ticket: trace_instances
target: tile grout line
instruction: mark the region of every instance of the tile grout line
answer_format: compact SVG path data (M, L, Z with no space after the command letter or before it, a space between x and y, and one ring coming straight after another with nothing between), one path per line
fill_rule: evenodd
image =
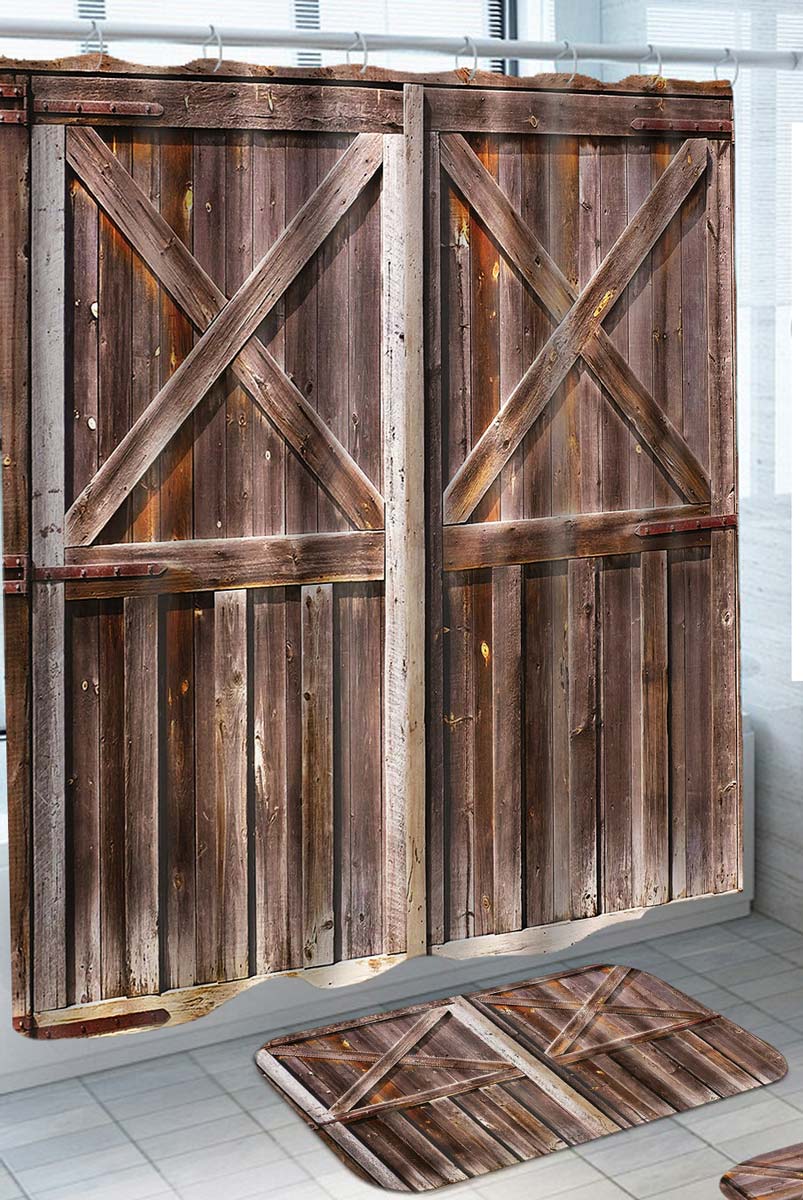
M180 1200L179 1194L161 1171L158 1164L123 1127L107 1106L103 1099L99 1098L91 1089L89 1085L83 1077L81 1080L91 1093L97 1104L107 1115L112 1123L139 1152L145 1160L156 1172L163 1181L166 1189L175 1195L176 1200ZM161 1200L161 1196L156 1199Z
M4 1155L0 1155L0 1162L19 1190L21 1196L26 1200L34 1200L34 1198L22 1182L17 1173L8 1162Z

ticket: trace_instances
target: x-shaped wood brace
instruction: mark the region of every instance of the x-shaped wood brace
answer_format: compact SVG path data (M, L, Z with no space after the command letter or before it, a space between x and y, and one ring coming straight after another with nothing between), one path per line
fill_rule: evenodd
M228 365L357 528L383 528L383 497L255 335L257 328L374 175L382 161L382 135L359 134L231 299L225 297L93 129L74 127L68 130L67 156L73 170L173 298L203 335L76 499L66 516L66 542L71 546L90 545L218 377Z
M713 1019L717 1015L708 1010L697 1011L671 1010L647 1006L616 1005L610 1002L631 973L631 967L613 966L586 1001L559 1000L548 998L519 998L512 996L483 997L485 1002L495 1007L528 1009L535 1011L567 1011L573 1014L544 1050L546 1054L565 1063L570 1063L631 1044L638 1040L648 1040L658 1034L670 1034ZM670 1023L658 1030L644 1030L579 1050L572 1050L577 1041L597 1017L603 1015L629 1016L635 1018L650 1017L661 1018Z
M444 495L444 521L448 524L465 522L544 408L578 357L582 357L616 404L662 464L684 497L694 504L710 501L710 484L705 471L678 430L665 415L602 328L602 322L707 165L707 140L687 139L579 296L460 134L442 134L441 159L444 169L559 324L451 481Z

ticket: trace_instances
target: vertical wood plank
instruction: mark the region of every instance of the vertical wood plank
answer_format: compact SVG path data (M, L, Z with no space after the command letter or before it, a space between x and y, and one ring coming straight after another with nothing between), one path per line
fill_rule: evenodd
M73 1003L101 998L101 859L100 672L99 651L100 605L95 600L68 605L67 613L69 674L67 679L69 724L68 749L68 788L70 817L71 933L68 967L68 994ZM70 497L78 495L97 470L99 443L99 373L98 366L99 226L98 208L76 179L70 184L72 265L67 311L72 313L71 366L71 405L73 419L65 430L67 488Z
M248 611L244 589L215 593L215 658L216 814L222 833L218 846L217 878L215 884L220 905L219 946L219 971L223 979L243 978L249 972L248 847L247 790L248 762L248 696L247 629Z
M353 958L383 952L383 873L377 862L377 832L383 828L382 699L383 675L383 589L381 584L341 584L337 590L349 606L350 646L340 646L348 676L348 727L344 727L341 714L341 745L348 737L350 784L350 915L348 953ZM343 440L351 455L375 483L382 489L381 394L381 310L375 301L381 278L381 181L377 178L366 188L349 213L349 330L344 334L349 350L348 373L349 391Z
M117 996L123 991L125 974L125 926L124 893L125 868L124 785L124 692L122 667L124 656L124 620L122 603L118 600L101 603L99 625L100 792L101 962L103 996ZM132 250L115 225L101 212L99 224L98 370L99 405L98 436L98 463L102 464L130 429L132 418ZM130 541L132 508L130 497L111 519L99 540ZM112 134L111 149L126 170L131 171L131 131Z
M333 609L332 585L318 585L301 588L301 675L303 704L301 737L304 936L304 964L310 966L331 963L334 952L334 887L333 854L334 847L332 667Z
M27 554L30 534L29 481L30 414L29 361L29 245L29 136L27 128L7 127L0 137L0 210L5 215L0 234L0 317L6 334L0 340L0 427L2 431L3 542L5 554ZM30 610L28 598L9 594L4 597L6 718L7 726L7 783L9 838L11 974L11 1005L14 1018L32 1012L31 975L31 700Z
M493 599L493 729L492 733L494 760L493 830L494 932L501 933L521 928L522 910L522 567L496 568L492 573ZM499 316L499 378L498 397L501 402L515 388L524 371L522 347L522 288L516 271L502 255L499 262L498 304ZM501 520L517 519L523 516L523 449L519 447L501 474L499 514ZM521 151L519 138L501 138L498 145L498 179L501 188L518 211L521 207Z
M132 995L153 993L159 989L159 610L158 597L129 597L124 600L125 894L126 949L125 966L127 993ZM159 362L160 312L158 283L146 268L135 260L132 281L132 357L131 418L136 420L159 389ZM158 541L160 529L160 495L158 466L148 470L132 497L132 536L134 541ZM133 131L131 175L152 203L158 204L160 185L159 135L146 131Z
M64 561L63 522L64 518L65 300L65 129L59 126L41 126L31 130L31 417L33 434L31 450L31 552L36 565L58 565ZM65 753L65 694L64 671L65 631L63 591L45 584L36 584L33 590L32 633L33 780L32 837L33 841L34 1005L36 1009L58 1008L66 1002Z
M221 896L219 883L224 853L225 827L218 812L218 741L215 687L206 686L195 688L195 856L196 860L195 927L196 979L213 981L222 978ZM234 382L228 372L212 387L193 414L193 536L198 539L227 536L227 469L228 461L227 402ZM193 252L199 263L225 293L226 287L228 208L226 133L209 130L195 135L193 151L193 191L192 222ZM212 594L196 596L193 625L195 674L200 680L216 679L216 597Z
M524 734L525 814L525 926L552 922L555 914L554 882L555 874L552 789L554 765L553 745L552 678L553 637L551 600L554 576L560 572L560 565L542 564L524 568L525 679L524 684L525 718ZM524 137L522 144L522 215L528 226L545 245L549 243L550 156L552 139ZM523 516L532 518L551 515L552 448L548 408L523 440ZM523 299L523 361L531 363L553 330L552 322L539 301L526 289Z
M444 825L448 847L446 857L446 935L451 939L474 935L474 767L473 744L474 703L472 638L472 573L449 573L444 580L444 648L445 808ZM466 457L471 445L471 340L469 211L459 194L451 186L444 195L443 219L446 225L444 341L446 382L443 442L443 454L446 479L451 479Z
M722 892L738 888L741 879L742 825L740 762L739 631L737 589L737 552L735 531L711 531L711 660L712 664L711 709L712 744L711 749L713 825L713 891ZM712 512L736 512L735 392L733 234L733 148L731 142L709 143L708 248L709 385Z
M599 637L598 566L591 558L568 562L568 626L569 781L571 844L571 916L588 917L598 912L598 737L599 733L598 690ZM576 402L569 415L570 490L574 512L599 511L602 507L601 419L602 393L587 371L582 373L576 384ZM579 148L578 271L581 288L591 278L599 263L601 242L600 151L598 143L581 138Z
M664 903L669 897L670 864L669 811L668 662L667 552L651 551L641 555L642 718L643 746L642 760L643 765L640 825L633 829L640 841L634 845L635 903L641 906Z
M404 85L404 137L386 143L383 206L398 182L401 186L401 218L394 230L391 224L392 210L383 207L384 331L383 419L385 512L385 668L383 741L385 766L385 952L424 953L426 944L425 837L424 637L425 631L423 356L423 89L418 85Z
M495 921L493 902L495 893L494 872L495 859L494 730L494 698L493 579L491 571L474 571L472 575L472 617L470 649L473 662L473 758L474 883L473 896L474 930L477 935L493 932ZM469 234L471 280L471 412L472 446L499 412L499 282L500 264L496 246L475 214L470 209ZM500 480L495 480L472 515L471 521L498 520L500 511ZM496 179L498 158L496 137L485 136L472 139L475 151L491 176Z
M445 812L446 769L445 754L445 695L444 682L445 636L444 583L442 573L443 418L442 315L444 272L442 267L444 206L441 179L439 134L430 133L426 138L425 205L426 250L425 267L425 376L426 392L425 415L426 551L427 571L427 731L426 744L427 766L427 854L428 944L441 944L446 938L446 874L447 870Z
M163 987L182 987L196 981L195 864L195 744L194 727L195 681L193 642L195 600L193 595L164 597L160 613L160 636L164 645L164 668L161 674L162 700L165 728L160 744L161 805L160 820L162 861L161 934L164 956ZM193 427L191 421L178 431L160 458L161 484L160 537L164 540L192 538L193 461L192 456ZM192 135L165 130L160 142L161 212L179 239L192 248L193 168ZM168 295L161 291L160 384L165 382L193 347L193 330Z
M296 895L300 894L300 872L291 858L300 846L298 793L291 794L288 770L293 757L288 740L297 701L290 688L290 644L288 638L288 614L292 589L255 590L252 600L252 652L253 726L255 971L262 973L302 965L290 931L299 927ZM255 132L253 136L254 214L254 258L259 261L285 226L286 143L283 135ZM254 406L253 522L255 534L282 533L285 528L285 444L275 429ZM260 329L260 336L280 364L284 363L284 299Z
M601 826L601 911L631 908L633 892L632 863L632 833L635 808L634 790L641 759L633 753L635 726L640 744L640 706L634 698L640 694L640 659L637 690L634 685L634 644L638 644L638 594L633 592L638 580L637 560L624 555L600 560L600 600L601 654L600 677L601 744L600 748ZM632 442L630 432L608 397L602 409L602 509L626 509L630 503ZM600 143L600 255L606 254L628 222L627 155L621 141L607 139ZM605 327L618 349L627 352L629 311L623 301L614 306Z
M137 596L124 599L124 639L125 799L126 995L154 994L159 989L159 879L158 856L159 802L159 673L158 596Z
M569 749L570 735L568 681L568 636L569 614L568 567L551 575L552 633L552 677L551 681L553 770L552 777L552 829L554 864L553 887L555 919L569 919L571 915L571 879L572 841L569 775ZM579 189L579 138L558 137L551 140L549 195L549 234L552 257L575 287L578 281ZM572 476L575 452L571 436L576 420L578 369L575 365L554 395L550 420L552 513L556 515L572 512Z

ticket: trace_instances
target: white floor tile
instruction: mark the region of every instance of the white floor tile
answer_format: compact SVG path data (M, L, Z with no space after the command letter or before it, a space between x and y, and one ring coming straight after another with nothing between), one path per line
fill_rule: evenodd
M695 1151L684 1153L669 1161L645 1165L637 1170L625 1171L615 1177L621 1186L637 1200L648 1200L665 1190L667 1176L675 1188L705 1181L714 1173L722 1174L734 1163L728 1157L710 1146Z
M4 1166L0 1162L0 1200L18 1200L22 1193L16 1182Z

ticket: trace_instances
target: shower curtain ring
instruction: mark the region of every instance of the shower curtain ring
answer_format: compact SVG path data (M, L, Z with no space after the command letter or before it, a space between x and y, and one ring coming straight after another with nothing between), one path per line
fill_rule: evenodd
M473 52L473 66L466 83L472 83L478 71L478 53L476 45L473 39L464 34L464 42L463 46L455 55L455 70L459 70L459 57L461 53Z
M663 70L662 55L660 49L656 49L651 43L648 43L651 58L654 57L657 59L657 72L655 78L656 84L663 79Z
M105 44L102 31L95 20L92 20L90 30L86 40L86 45L88 48L92 41L97 41L99 52L98 59L95 70L100 72L105 52Z
M221 36L214 25L210 24L210 35L204 42L202 46L203 52L203 57L206 58L206 47L216 40L218 51L218 60L216 65L213 69L213 72L217 72L220 68L223 58L223 49Z
M355 34L355 39L347 52L347 62L351 63L348 56L350 50L354 49L361 48L363 52L363 64L360 70L360 75L365 75L368 67L368 47L365 35L357 31Z
M738 55L726 47L723 58L714 64L714 76L715 80L719 80L718 68L727 63L733 64L735 68L734 75L731 81L731 87L735 86L739 76L740 65Z

